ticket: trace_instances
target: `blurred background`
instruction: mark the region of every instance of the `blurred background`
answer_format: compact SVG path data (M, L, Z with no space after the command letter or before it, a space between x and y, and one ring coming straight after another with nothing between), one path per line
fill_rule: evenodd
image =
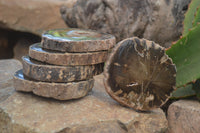
M22 55L27 55L29 46L34 43L41 41L41 35L45 30L52 29L72 27L74 28L91 29L101 32L108 33L115 35L118 42L128 37L137 36L140 38L144 38L155 41L157 43L165 47L169 47L172 43L178 39L183 29L183 25L184 13L187 11L190 0L16 0L0 0L0 59L5 59L14 58L20 60Z

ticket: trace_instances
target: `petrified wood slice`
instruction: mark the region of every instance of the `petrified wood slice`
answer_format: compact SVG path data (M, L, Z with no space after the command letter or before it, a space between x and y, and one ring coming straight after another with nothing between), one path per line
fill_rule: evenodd
M104 75L104 82L106 89L110 96L116 100L123 105L133 108L137 110L146 111L155 108L159 107L165 103L170 96L171 92L175 89L176 79L176 68L172 61L165 53L165 49L154 42L143 39L139 39L135 37L129 38L118 43L112 52L106 64Z
M50 65L31 59L27 56L23 56L25 57L22 57L23 63L22 61L23 67L23 74L30 78L38 81L57 82L67 82L84 80L92 78L95 75L99 74L103 72L103 68L104 64L89 65L81 66L58 66Z
M39 61L51 64L60 65L89 65L102 63L106 61L108 55L108 51L95 52L81 53L67 53L59 52L51 50L44 49L42 48L40 43L36 43L38 44L31 45L29 49L29 56L34 59Z
M55 83L41 82L33 81L25 77L24 76L22 70L20 70L16 72L13 79L14 79L14 86L17 91L30 92L32 92L37 95L45 97L52 98L60 100L67 100L80 98L86 96L91 89L92 89L94 84L94 80L92 79L91 79L84 81L77 82L61 83Z
M89 30L85 30L69 28L67 29L59 29L46 31L42 36L42 41L41 43L43 48L60 51L67 52L81 52L98 51L107 50L112 48L115 44L115 37L109 34L105 34L99 33L95 31Z

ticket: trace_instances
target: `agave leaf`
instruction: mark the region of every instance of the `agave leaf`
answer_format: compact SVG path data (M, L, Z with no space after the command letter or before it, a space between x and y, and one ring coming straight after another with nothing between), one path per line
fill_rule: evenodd
M200 24L199 24L193 28L189 31L187 35L178 40L171 48L166 51L166 52L172 59L175 64L177 69L176 84L177 87L180 87L188 83L200 78Z
M200 100L200 79L196 81L193 85L193 89L195 92L198 99Z
M186 85L188 86L177 88L177 90L172 93L171 99L188 98L187 97L195 96L194 95L196 94L194 90L192 89L193 87L193 85L191 84Z
M195 14L197 9L200 5L200 0L192 0L187 11L185 15L184 24L183 36L185 36L193 26L193 24L192 23L195 17Z
M198 23L199 21L200 23L200 5L197 9L196 14L195 12L195 17L193 23L193 27L195 27Z

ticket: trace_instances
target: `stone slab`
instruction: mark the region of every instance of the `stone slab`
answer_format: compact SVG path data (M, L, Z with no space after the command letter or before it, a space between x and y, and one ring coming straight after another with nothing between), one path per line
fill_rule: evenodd
M17 70L22 68L22 64L17 60L13 59L7 59L5 60L0 60L0 102L4 100L14 92L14 90L12 86L13 86L13 76L15 72L16 70L17 72Z
M69 65L88 65L97 64L105 62L108 56L108 51L95 52L79 53L75 53L59 52L51 50L44 49L42 48L40 43L36 43L38 44L33 44L29 49L29 56L34 59L36 60L50 64L66 66Z
M51 30L47 31L42 34L42 39L41 43L43 48L60 51L67 52L90 52L106 50L113 48L116 43L115 37L113 35L102 33L96 32L98 31L87 30L72 28L68 28L66 29L59 29Z
M34 33L35 34L40 35L44 32L43 31L56 28L60 28L67 27L61 17L60 12L60 7L64 5L67 7L72 7L76 1L77 0L64 0L66 1L60 0L41 0L43 1L37 0L28 0L30 1L24 0L17 0L19 1L11 0L0 0L0 13L1 11L0 18L0 27L5 28L7 28L19 31L26 32Z
M92 78L95 75L97 75L103 72L104 63L92 65L76 66L59 66L51 65L36 61L31 59L27 56L24 56L23 58L22 56L23 62L22 61L23 67L23 74L29 78L39 81L54 82L68 82L84 80Z
M62 101L64 102L39 97L30 94L24 93L16 92L6 100L0 103L0 131L3 133L19 133L23 132L34 133L78 133L76 132L85 133L123 133L127 132L132 133L151 133L164 132L167 127L167 122L164 114L161 109L156 109L151 112L147 113L140 113L128 108L123 107L110 98L108 94L105 91L102 80L103 80L103 76L101 75L95 77L95 84L92 92L87 96L83 98L78 100L68 101Z
M168 118L169 129L169 133L199 133L200 131L200 125L199 127L200 119L200 105L199 101L191 100L180 100L178 101L173 103L169 106L167 120Z
M52 98L60 100L65 100L76 99L81 98L85 96L90 92L94 85L94 80L92 79L88 79L90 80L76 82L62 83L55 83L41 82L33 81L24 77L22 70L20 70L16 72L14 76L14 88L18 91L28 92L32 92L37 95L49 98Z

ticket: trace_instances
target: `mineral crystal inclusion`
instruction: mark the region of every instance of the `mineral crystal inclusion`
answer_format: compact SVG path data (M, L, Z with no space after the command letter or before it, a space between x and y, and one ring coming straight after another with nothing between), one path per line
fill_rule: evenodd
M51 30L43 34L43 36L51 39L62 41L75 41L90 40L98 40L100 39L102 35L99 33L98 33L91 31L83 30L67 29L60 29L56 30Z

